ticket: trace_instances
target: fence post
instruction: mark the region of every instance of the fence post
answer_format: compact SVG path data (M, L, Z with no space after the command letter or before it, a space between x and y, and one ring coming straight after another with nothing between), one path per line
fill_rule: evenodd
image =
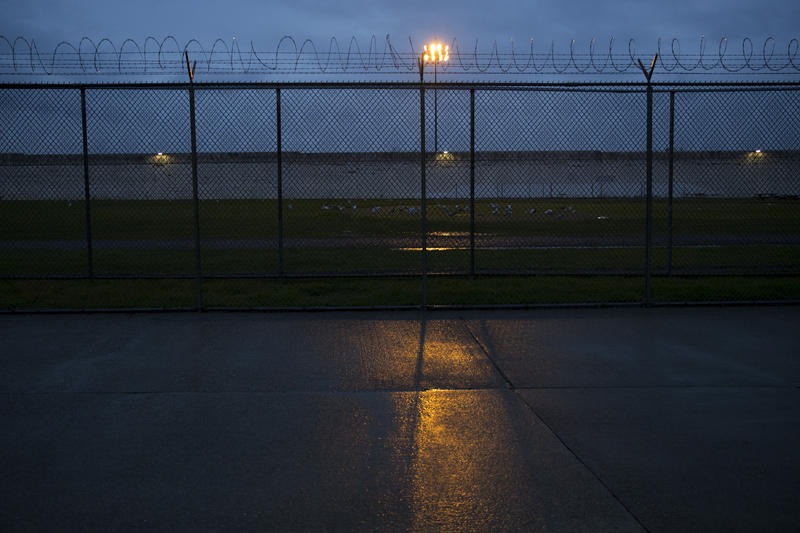
M639 59L639 65L647 80L646 91L647 113L646 154L646 219L645 252L645 282L644 305L649 306L652 302L652 289L651 285L652 271L653 218L653 95L652 76L658 56L655 55L648 71Z
M195 256L195 275L197 287L197 307L199 311L203 311L201 250L200 231L200 212L198 179L197 156L196 131L195 99L194 78L194 67L189 65L189 60L188 51L185 51L186 64L190 80L189 87L190 121L191 157L193 210L194 218Z
M283 231L283 195L282 152L282 122L281 99L281 90L278 86L276 89L276 146L277 168L277 200L278 234L278 274L281 278L284 273L284 254Z
M88 278L94 279L93 268L93 246L92 233L91 210L90 180L89 173L88 138L87 116L86 105L86 91L85 87L81 87L80 91L81 101L82 129L83 155L84 179L84 193L86 234Z
M647 157L646 200L646 250L645 279L645 304L650 306L652 295L651 279L652 275L652 251L653 229L653 189L652 185L653 159L652 132L653 110L653 93L652 84L648 81L647 90L647 139L646 143Z
M421 57L418 59L420 83L420 152L421 178L421 193L422 240L421 244L422 266L422 309L427 308L427 269L427 206L426 173L425 102L424 73L424 63Z
M674 188L674 132L675 110L675 91L670 91L670 112L669 135L668 183L668 201L667 208L668 244L667 275L671 275L672 271L673 253L673 210Z
M474 87L470 89L470 209L470 276L475 276L475 91Z

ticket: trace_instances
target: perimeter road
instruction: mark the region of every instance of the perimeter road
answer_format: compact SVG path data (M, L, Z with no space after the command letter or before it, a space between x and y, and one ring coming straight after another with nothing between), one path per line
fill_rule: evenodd
M72 314L0 316L0 470L0 526L1 530L277 530L736 531L795 531L800 521L800 356L800 307L603 309L475 312Z

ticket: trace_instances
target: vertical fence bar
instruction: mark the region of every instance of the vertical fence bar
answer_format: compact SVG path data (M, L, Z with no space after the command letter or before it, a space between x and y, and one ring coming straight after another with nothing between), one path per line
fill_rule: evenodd
M645 247L645 285L644 304L650 306L652 299L652 289L651 285L652 269L653 213L653 142L653 88L649 78L648 79L646 91L647 107L646 159L646 224Z
M89 167L88 140L87 114L86 105L86 91L85 87L81 87L80 91L81 101L82 129L83 157L84 183L85 220L86 230L87 259L88 275L89 279L94 279L93 268L93 250L91 208L90 182Z
M438 91L437 68L437 61L434 57L433 63L434 69L434 153L438 155Z
M673 209L674 187L674 136L675 114L675 91L670 91L669 147L668 168L668 202L667 206L668 246L667 269L667 275L671 275L672 271L673 253Z
M200 228L200 212L197 155L195 101L195 90L192 78L189 85L190 121L191 155L192 181L192 193L194 221L195 253L195 274L197 286L197 304L198 310L203 310L201 249Z
M470 205L469 209L470 213L470 275L475 276L475 91L474 87L470 89Z
M276 148L277 170L277 200L278 234L278 274L282 277L284 273L284 254L283 231L283 175L282 171L283 167L282 162L282 123L281 100L281 90L278 86L276 89Z
M646 104L647 108L646 115L647 122L646 127L646 213L645 241L644 305L649 306L652 301L652 291L651 287L652 269L653 219L653 91L652 78L658 57L656 53L648 70L639 58L638 63L646 79Z
M427 272L428 268L427 261L427 207L426 174L426 151L425 108L424 63L420 57L419 62L420 88L420 161L421 179L420 183L421 209L422 223L421 227L422 235L421 249L422 261L422 307L424 310L427 306L428 287L427 286Z

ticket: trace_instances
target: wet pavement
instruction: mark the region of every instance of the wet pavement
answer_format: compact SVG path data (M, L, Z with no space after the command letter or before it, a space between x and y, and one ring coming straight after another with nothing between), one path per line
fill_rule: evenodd
M4 531L115 530L552 531L796 531L800 525L800 307L570 309L442 312L70 314L0 316L0 470L0 528Z

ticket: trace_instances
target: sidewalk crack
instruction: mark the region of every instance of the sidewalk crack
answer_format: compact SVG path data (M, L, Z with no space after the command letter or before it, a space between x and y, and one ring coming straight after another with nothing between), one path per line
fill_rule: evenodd
M547 429L558 441L601 485L625 510L646 533L650 531L640 519L626 503L621 498L590 466L555 430L534 408L524 397L515 390L517 396L530 411Z
M478 346L488 360L492 365L497 373L504 381L508 389L515 390L516 387L506 374L491 355L491 347L487 347L472 330L464 317L458 317L462 325Z

